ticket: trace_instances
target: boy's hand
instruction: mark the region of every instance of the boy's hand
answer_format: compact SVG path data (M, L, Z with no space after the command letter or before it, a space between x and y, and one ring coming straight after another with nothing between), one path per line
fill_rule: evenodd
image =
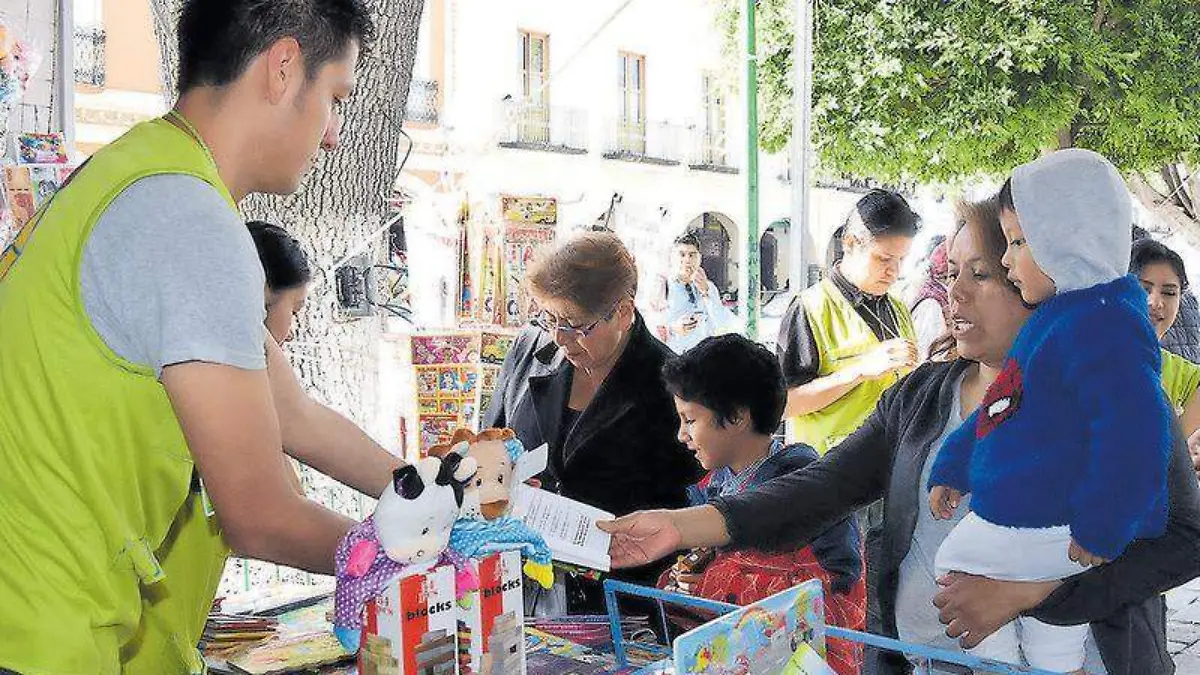
M1081 546L1072 538L1069 548L1069 559L1084 566L1096 566L1110 562L1109 560L1093 554L1088 551Z
M962 493L953 488L945 486L935 486L930 490L929 503L931 512L935 519L942 520L947 520L951 518L961 501Z

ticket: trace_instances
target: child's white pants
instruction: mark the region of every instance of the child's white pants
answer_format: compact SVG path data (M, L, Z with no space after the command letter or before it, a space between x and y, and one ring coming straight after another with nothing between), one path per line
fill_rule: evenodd
M1044 581L1059 580L1081 572L1087 568L1069 559L1070 532L1067 526L1044 528L1011 528L990 523L971 512L959 522L939 547L935 561L936 572L939 577L948 572L957 571L1007 581ZM969 652L973 655L1020 665L1022 654L1030 666L1058 672L1069 672L1083 668L1089 625L1056 626L1023 616L1002 627Z

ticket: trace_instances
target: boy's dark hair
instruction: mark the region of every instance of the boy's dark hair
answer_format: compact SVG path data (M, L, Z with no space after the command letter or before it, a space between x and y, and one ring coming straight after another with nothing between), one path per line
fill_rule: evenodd
M297 40L304 56L307 78L312 79L321 67L344 54L351 42L358 43L361 53L367 52L375 37L375 26L363 0L185 0L178 23L179 68L177 89L180 95L200 86L222 87L233 82L241 75L252 60L281 38L292 37Z
M921 218L899 193L875 188L862 197L848 215L844 225L845 233L853 235L861 239L873 239L877 237L894 235L914 237L920 229Z
M1156 240L1145 238L1134 242L1131 251L1130 273L1137 275L1148 265L1162 263L1169 264L1180 280L1180 291L1188 288L1188 280L1184 262L1178 253Z
M689 351L668 361L663 368L663 379L670 393L682 400L700 405L712 411L718 425L723 426L732 420L739 408L748 409L755 433L772 435L780 424L786 403L787 392L783 375L775 355L764 347L740 335L729 334L707 338Z
M269 290L276 292L298 287L308 283L312 277L312 273L307 256L298 241L279 226L260 221L249 221L247 226L255 243Z
M673 246L679 246L683 245L695 247L698 251L700 248L700 240L694 231L688 231L675 238L673 242Z

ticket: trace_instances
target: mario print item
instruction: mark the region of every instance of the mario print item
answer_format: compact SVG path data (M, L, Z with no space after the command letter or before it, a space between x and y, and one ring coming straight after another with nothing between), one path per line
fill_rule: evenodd
M1006 362L1000 374L987 391L981 405L976 430L976 437L981 440L987 436L1001 424L1014 416L1020 408L1023 397L1023 382L1022 373L1016 360L1010 358Z

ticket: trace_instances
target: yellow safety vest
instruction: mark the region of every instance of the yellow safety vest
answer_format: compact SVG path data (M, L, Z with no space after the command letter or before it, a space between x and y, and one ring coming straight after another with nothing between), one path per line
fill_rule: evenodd
M818 377L826 377L847 367L880 343L865 321L861 318L853 306L829 279L824 279L821 283L804 291L800 296L809 326L818 348L820 365ZM883 378L860 383L838 400L821 410L790 419L789 441L807 443L822 455L862 425L883 393L898 380L898 375L890 374ZM910 312L900 301L889 295L889 300L899 324L899 337L915 342L916 336Z
M205 665L195 649L228 551L192 486L193 461L173 408L153 370L121 359L107 347L88 320L81 296L80 273L83 248L96 221L116 196L140 178L164 173L197 176L219 190L236 213L236 205L200 143L164 119L142 123L96 154L19 234L15 243L0 256L0 489L0 666L28 675L91 673L201 673Z

